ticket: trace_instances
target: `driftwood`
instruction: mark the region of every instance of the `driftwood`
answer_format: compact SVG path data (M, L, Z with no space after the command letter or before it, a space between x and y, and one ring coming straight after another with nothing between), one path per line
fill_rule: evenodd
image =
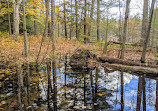
M156 68L158 69L158 65L152 65L140 63L129 61L119 59L106 57L99 57L99 62L105 63L106 62L115 64L119 64L131 66L139 66L143 67Z
M129 66L120 64L116 64L102 63L103 68L104 66L113 68L121 71L129 72L132 73L130 72L135 73L142 74L143 76L143 74L151 76L151 75L157 77L158 77L158 69L152 68L143 67L139 66Z

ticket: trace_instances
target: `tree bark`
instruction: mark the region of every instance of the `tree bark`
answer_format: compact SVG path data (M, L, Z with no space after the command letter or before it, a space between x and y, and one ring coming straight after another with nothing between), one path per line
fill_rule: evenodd
M51 0L51 37L52 47L53 51L54 51L56 47L55 48L56 44L55 31L55 0Z
M93 20L94 7L95 0L92 0L91 10L90 19L90 25L88 31L88 36L91 36L91 25L93 24L91 24Z
M150 12L149 21L147 33L145 39L144 43L143 50L141 57L141 62L144 63L145 61L147 48L149 40L150 34L151 25L152 21L153 15L154 10L155 0L152 0L152 2Z
M129 9L130 1L132 0L127 0L126 2L126 6L125 19L123 33L123 38L122 36L123 42L122 40L121 50L120 59L124 59L125 45L126 39L127 25L128 18L129 14Z
M97 0L97 40L99 43L100 39L100 32L99 34L100 28L99 30L100 26L100 0Z
M28 47L28 43L27 32L26 25L26 21L25 8L25 0L21 1L23 2L23 26L24 40L24 45L25 51L25 55L27 58L29 54Z

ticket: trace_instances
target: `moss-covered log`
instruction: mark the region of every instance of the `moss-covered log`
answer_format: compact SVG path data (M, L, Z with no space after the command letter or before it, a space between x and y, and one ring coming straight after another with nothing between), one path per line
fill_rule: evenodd
M158 65L152 65L140 63L135 62L131 61L128 61L120 59L113 58L105 57L99 57L99 62L106 63L106 62L115 64L119 64L131 66L138 66L145 67L154 68L158 68Z
M102 66L105 67L109 67L113 68L117 70L123 71L131 73L131 72L134 73L142 74L143 76L143 74L151 76L151 75L154 76L158 77L158 69L154 68L143 67L139 66L129 66L120 64L116 64L102 63Z

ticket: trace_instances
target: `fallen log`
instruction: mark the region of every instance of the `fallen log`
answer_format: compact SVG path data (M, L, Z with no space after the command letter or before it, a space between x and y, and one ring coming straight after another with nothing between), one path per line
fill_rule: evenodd
M131 61L128 61L120 59L112 58L107 57L103 56L105 57L99 57L99 60L97 61L104 63L106 62L115 64L119 64L131 66L138 66L145 67L154 68L158 68L158 65L152 65L140 63L135 62Z
M109 40L108 45L113 44L121 44L119 45L123 44L120 42L110 41ZM125 43L125 45L133 45L135 44L129 43Z
M120 71L125 71L126 72L133 73L142 74L143 75L144 74L148 76L152 76L150 75L157 77L158 77L158 69L152 68L147 68L139 66L130 66L119 64L115 64L104 63L100 64L104 67L107 66L105 67L110 67Z

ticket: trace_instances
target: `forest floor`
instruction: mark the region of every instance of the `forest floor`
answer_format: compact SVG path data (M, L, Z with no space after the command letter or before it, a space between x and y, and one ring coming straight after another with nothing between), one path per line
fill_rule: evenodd
M71 54L75 53L76 49L82 48L87 49L88 49L94 53L99 57L101 56L105 56L113 58L117 58L118 52L120 48L120 45L116 44L112 44L108 46L107 54L105 55L102 54L103 48L103 44L101 43L91 43L85 44L81 42L74 40L67 40L59 38L57 38L56 50L54 56L52 53L51 43L48 38L43 43L43 44L41 52L39 57L39 61L41 61L47 58L47 59L52 58L55 56L64 55L68 54L72 55ZM35 62L37 58L38 53L40 48L42 37L39 37L29 36L29 58L25 58L24 53L24 46L23 39L21 39L17 42L12 39L14 38L4 38L0 37L0 44L1 42L0 49L0 61L10 61L19 62L26 61ZM141 47L136 47L129 45L126 46L125 56L125 60L138 62L139 61L141 57L141 53L142 49ZM148 49L146 57L146 61L151 61L149 62L157 61L158 59L156 52L152 50Z

